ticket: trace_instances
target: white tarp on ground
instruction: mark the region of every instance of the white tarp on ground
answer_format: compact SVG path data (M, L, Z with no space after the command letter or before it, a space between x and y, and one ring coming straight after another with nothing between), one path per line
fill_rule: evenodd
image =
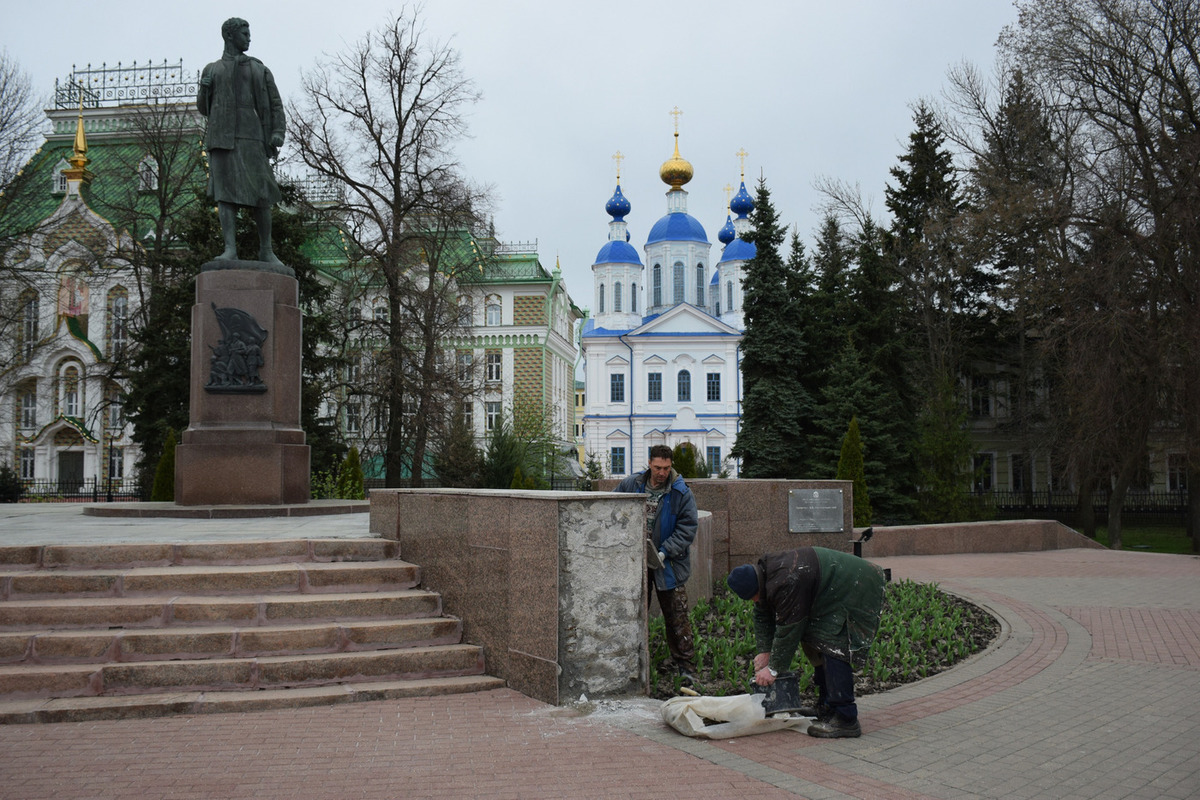
M726 739L787 729L806 732L812 718L782 714L767 717L763 704L764 694L743 694L724 697L697 697L681 696L672 698L664 702L661 713L664 721L682 734L692 737L715 739Z

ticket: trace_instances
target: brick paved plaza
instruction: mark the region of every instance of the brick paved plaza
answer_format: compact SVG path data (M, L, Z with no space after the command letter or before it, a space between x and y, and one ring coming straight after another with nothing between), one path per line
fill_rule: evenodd
M23 800L43 798L632 798L659 797L747 798L1192 798L1200 793L1200 557L1093 550L1067 550L1035 553L881 558L896 578L933 581L990 609L1004 624L995 647L947 673L860 701L864 736L856 740L818 740L790 731L715 743L685 738L661 723L655 701L640 699L573 708L550 707L508 689L472 694L251 713L167 717L156 719L0 726L0 797ZM30 542L52 534L52 515L0 519L6 537ZM95 527L81 537L150 537L162 521L124 521L120 528ZM237 534L260 539L297 530L276 520L238 521ZM333 524L323 535L367 536L365 514ZM222 534L212 521L186 528L195 538ZM305 523L303 535L316 535L315 523Z

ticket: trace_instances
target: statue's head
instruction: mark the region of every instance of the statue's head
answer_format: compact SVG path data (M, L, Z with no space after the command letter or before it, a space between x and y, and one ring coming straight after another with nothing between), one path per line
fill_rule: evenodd
M243 19L234 17L229 19L224 22L221 29L223 40L230 41L232 36L239 30L244 29L248 32L249 28L249 23Z

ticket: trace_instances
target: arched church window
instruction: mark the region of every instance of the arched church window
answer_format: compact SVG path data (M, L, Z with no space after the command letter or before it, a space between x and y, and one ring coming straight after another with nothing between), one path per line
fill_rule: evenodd
M730 280L726 282L726 305L728 311L732 311L734 307L733 298L733 290L732 281Z
M20 392L19 412L18 417L20 427L24 429L32 429L37 427L37 391L35 382L31 382Z
M602 282L599 287L599 298L598 302L599 306L599 313L605 313L605 286Z
M679 402L690 402L691 398L691 383L690 372L687 370L682 370L678 373L677 380L677 398Z
M107 323L108 345L110 355L117 356L123 352L128 343L128 291L123 287L118 286L113 288L108 295L107 309L108 315Z
M51 192L54 194L63 194L67 191L68 183L66 176L63 174L63 170L70 169L70 165L64 158L57 163L51 175Z
M686 302L685 291L685 273L683 262L675 262L673 269L673 303Z
M631 286L630 304L632 313L638 313L638 292L636 283L632 283Z
M661 267L659 264L655 264L652 271L652 284L653 290L652 301L652 307L658 307L662 305L662 280Z
M622 312L622 283L618 281L613 284L613 312Z
M705 304L705 278L704 265L701 263L697 263L696 270L696 305L702 308Z
M80 388L79 371L73 366L68 368L63 372L61 413L66 416L80 418Z
M147 154L139 163L137 168L138 176L138 189L142 192L149 192L157 190L158 186L159 168L157 160L151 155Z
M488 326L500 326L502 323L502 303L501 298L497 295L490 295L486 301L486 315L485 324Z
M39 337L38 325L39 321L39 301L37 293L31 289L22 294L19 304L21 309L20 342L20 351L23 361L27 362L31 359Z

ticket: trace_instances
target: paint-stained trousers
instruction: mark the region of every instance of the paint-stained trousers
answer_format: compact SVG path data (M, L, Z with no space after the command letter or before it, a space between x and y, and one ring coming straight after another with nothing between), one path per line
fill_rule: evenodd
M674 589L659 590L655 583L653 570L648 570L648 585L658 599L663 614L668 648L676 669L694 674L696 670L694 642L688 611L686 588L681 586ZM649 608L652 595L647 591L647 604Z

